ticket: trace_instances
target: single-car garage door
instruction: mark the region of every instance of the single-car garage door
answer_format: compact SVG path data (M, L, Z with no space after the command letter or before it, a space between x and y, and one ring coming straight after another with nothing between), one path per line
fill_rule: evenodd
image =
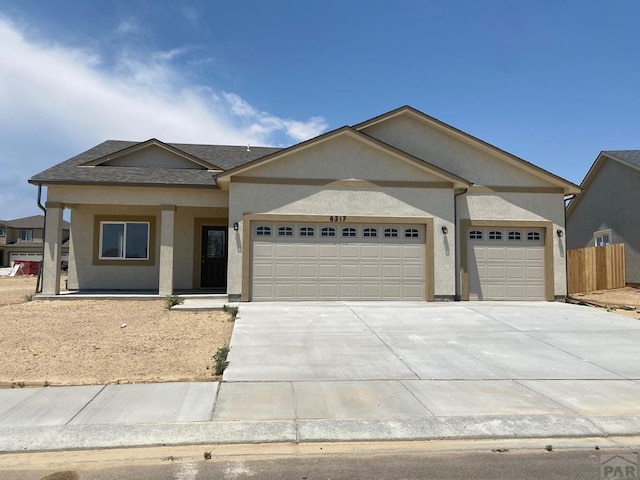
M350 224L342 223L276 223L252 222L251 298L258 301L277 300L421 300L425 298L425 225Z
M467 253L469 300L545 300L544 271L544 229L526 228L488 227L478 228L472 227L467 233L468 251Z

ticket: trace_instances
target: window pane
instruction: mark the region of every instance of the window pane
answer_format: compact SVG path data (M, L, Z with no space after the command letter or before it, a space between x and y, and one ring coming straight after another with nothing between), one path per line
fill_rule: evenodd
M108 223L102 223L102 246L101 257L106 258L123 258L124 233L124 224Z
M138 258L145 259L147 258L148 240L148 223L126 223L126 258Z
M336 228L330 227L323 227L321 231L321 236L326 237L335 237L336 234L335 229Z
M207 258L224 258L225 254L225 232L220 230L208 230L207 247Z
M271 228L267 226L261 226L257 228L257 236L270 236L271 234Z
M398 230L394 228L386 228L384 232L384 236L389 238L393 238L398 237Z

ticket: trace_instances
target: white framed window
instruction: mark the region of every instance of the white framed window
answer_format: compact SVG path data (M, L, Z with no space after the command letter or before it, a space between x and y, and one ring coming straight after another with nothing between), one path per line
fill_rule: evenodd
M377 237L377 228L373 228L369 227L368 228L364 228L363 233L363 237Z
M516 231L510 231L508 234L508 240L521 240L521 233Z
M416 238L419 236L419 232L418 229L408 228L406 229L405 230L405 238Z
M357 235L357 233L356 228L352 227L344 227L342 230L342 237L356 237Z
M299 232L300 236L303 237L310 237L314 236L315 232L314 227L300 227Z
M150 226L149 222L128 222L104 221L100 223L100 259L109 260L149 260L149 234Z
M333 227L322 227L321 232L321 236L324 237L335 237L336 235L336 229Z
M267 226L258 226L256 230L256 235L259 236L271 236L271 227Z
M29 241L33 240L33 230L29 229L22 229L20 232L20 239L24 241Z
M602 230L594 232L593 236L594 242L594 246L598 247L601 246L605 246L611 244L612 238L612 233L610 229Z
M394 228L386 228L384 231L384 237L389 238L397 238L398 236L398 229Z
M476 240L482 240L483 236L483 232L478 230L473 230L469 232L469 239Z
M293 236L293 228L289 226L283 226L278 228L278 235L281 236Z
M540 233L538 232L528 232L527 235L527 240L532 241L539 241L540 239Z
M502 238L502 232L500 231L490 231L489 234L489 240L501 240Z

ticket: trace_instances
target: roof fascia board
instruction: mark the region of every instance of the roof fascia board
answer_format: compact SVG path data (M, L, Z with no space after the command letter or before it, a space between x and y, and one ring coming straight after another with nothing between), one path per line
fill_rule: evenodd
M151 146L155 146L163 149L186 160L205 168L210 171L223 171L220 167L208 163L173 146L154 138L125 148L116 152L84 163L78 166L94 167L113 159L120 158L132 153L145 149Z
M28 183L35 185L68 185L81 186L100 187L107 186L112 187L116 186L121 187L138 187L161 188L169 187L174 188L206 188L219 189L219 186L215 184L208 185L200 184L187 184L165 183L152 183L130 182L124 182L102 181L96 182L80 181L58 180L35 181L29 178Z
M378 116L354 126L355 129L360 130L364 129L373 125L381 123L390 119L406 113L421 121L435 127L441 131L462 141L497 156L510 164L526 171L548 182L562 187L566 194L580 193L580 188L576 185L548 171L482 140L426 114L410 106L404 106L399 108Z
M345 126L333 131L293 146L279 152L260 158L242 166L227 171L221 174L216 177L216 182L222 186L227 187L230 182L229 177L249 171L255 167L265 165L279 159L281 159L343 135L347 135L380 151L382 151L394 157L418 167L440 178L453 182L455 188L463 188L470 185L469 181L452 173L440 168L399 149L366 134L358 131L351 127Z

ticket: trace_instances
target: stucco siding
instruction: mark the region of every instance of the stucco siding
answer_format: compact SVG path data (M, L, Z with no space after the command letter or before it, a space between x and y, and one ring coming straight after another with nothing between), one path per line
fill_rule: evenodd
M79 185L74 187L53 185L47 188L47 201L58 202L65 204L124 205L142 205L157 206L161 204L195 207L228 207L228 197L227 192L211 188L188 188L168 187L164 188L150 187L91 186Z
M445 131L434 126L430 126L410 115L405 114L365 128L363 132L425 160L439 167L469 180L477 185L500 186L523 186L546 187L552 186L540 178L506 162L478 146L473 146Z
M570 249L594 246L593 235L595 231L611 229L612 235L611 243L625 243L626 283L640 283L640 227L638 221L640 217L640 172L613 160L606 160L574 208L567 217L567 241Z
M554 288L554 296L562 296L566 294L566 234L559 238L555 232L559 229L564 232L565 228L563 194L541 194L506 193L502 194L469 194L462 196L458 204L458 219L497 221L515 221L552 222L553 242L551 246L553 253Z
M446 239L442 240L441 227L445 226L453 232L453 189L382 188L377 189L329 188L318 186L290 186L255 184L237 184L231 183L230 198L229 223L238 222L241 229L237 232L230 231L228 290L229 294L240 294L242 286L242 251L248 245L242 245L243 231L243 215L250 213L304 215L326 215L328 221L330 215L382 217L428 217L434 219L434 232L426 232L434 237L434 294L454 296L454 264L453 245Z
M95 233L94 228L95 215L129 215L152 216L156 217L156 222L159 222L160 208L137 207L131 206L126 208L118 207L84 205L73 209L71 215L72 231L68 275L68 285L70 289L76 289L81 285L83 289L157 290L158 286L159 250L159 242L156 242L153 254L157 260L153 266L136 265L128 268L121 266L93 265L93 253ZM156 239L158 234L156 228Z
M303 150L252 169L246 174L252 177L282 177L300 179L355 179L393 181L443 181L442 177L430 174L420 167L400 159L390 157L390 154L354 138L345 135L309 147Z

